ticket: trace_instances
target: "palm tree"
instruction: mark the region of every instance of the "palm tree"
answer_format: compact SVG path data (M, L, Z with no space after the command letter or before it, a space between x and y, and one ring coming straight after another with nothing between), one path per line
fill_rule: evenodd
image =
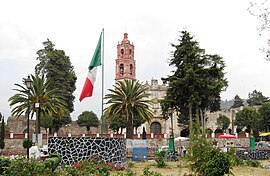
M67 109L67 104L64 98L65 97L60 96L59 94L59 90L53 87L53 82L48 79L47 80L43 74L40 78L37 74L36 76L32 75L31 76L31 80L33 81L33 85L30 90L30 114L31 118L32 118L35 112L35 103L39 103L39 112L37 115L37 132L40 133L40 114L47 115L45 114L52 116L52 115L56 115L62 117L65 113ZM13 116L17 116L18 117L27 112L28 89L27 88L24 82L23 85L18 84L14 84L20 88L16 89L12 89L14 90L18 92L19 92L9 98L10 106L14 106L14 107L11 112Z
M149 107L149 106L152 102L152 101L148 99L149 94L146 93L147 88L142 85L137 81L131 80L126 80L122 81L118 81L114 86L115 90L110 89L108 90L112 93L105 95L105 99L109 99L107 103L105 103L110 105L105 109L104 116L108 119L113 118L117 116L125 118L127 122L127 129L126 134L128 139L132 139L133 137L133 120L135 116L137 116L141 117L147 121L148 122L150 122L153 118L154 117L152 112Z

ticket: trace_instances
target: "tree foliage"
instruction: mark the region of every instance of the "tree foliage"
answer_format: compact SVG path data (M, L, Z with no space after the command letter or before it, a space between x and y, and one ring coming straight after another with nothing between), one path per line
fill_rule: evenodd
M52 133L59 133L57 132L61 129L60 128L66 125L71 123L72 121L70 115L70 113L66 113L65 115L61 117L57 116L55 116L53 115L51 119L52 119L51 127L49 129L51 134Z
M263 95L262 92L255 90L253 92L248 94L248 97L247 102L249 106L257 106L261 105L266 102L269 101L268 98Z
M60 128L65 126L66 125L71 123L72 121L71 116L70 118L70 113L65 113L64 115L60 117L55 114L51 115L45 114L41 114L41 119L40 124L45 130L51 134L53 133L57 133L60 129ZM48 130L50 131L47 131Z
M68 56L66 56L64 50L58 50L53 47L55 46L48 38L47 41L43 42L44 48L37 51L37 60L40 62L35 66L35 71L37 75L46 75L46 79L51 79L54 83L54 88L58 88L60 90L59 95L66 97L66 101L68 105L68 109L70 113L74 111L74 106L73 104L75 97L73 94L76 88L75 84L77 79L74 69L72 65Z
M260 129L263 131L269 132L270 128L270 103L268 102L263 104L261 104L263 105L259 107L258 112L260 113L261 117Z
M200 115L203 122L204 118L205 110L216 111L220 109L220 92L225 89L227 85L227 81L224 77L224 71L225 65L223 59L218 55L205 54L205 50L200 48L198 43L190 33L186 31L182 31L179 40L179 44L172 44L172 47L176 50L172 52L172 57L169 62L169 66L174 66L175 70L172 71L173 75L161 79L169 83L169 87L164 98L161 102L162 109L164 117L168 117L168 111L173 109L177 112L178 118L178 122L186 124L193 121L190 119Z
M223 115L219 115L219 119L218 117L217 122L218 127L224 130L228 129L228 128L230 124L230 120L227 116Z
M109 128L111 129L118 134L120 134L118 133L122 134L123 129L126 128L127 120L126 122L125 118L119 115L117 115L113 117L108 119L109 121L108 120L109 124Z
M99 123L99 121L97 115L92 111L88 112L90 111L85 111L81 113L78 118L77 123L80 127L86 127L88 134L90 131L90 127L98 127Z
M254 130L253 131L255 136L259 134L258 133L260 125L260 115L254 108L250 107L244 107L242 110L236 113L235 126L236 124L238 129L243 129L245 127L250 131Z
M236 95L234 98L233 102L234 102L231 108L238 108L242 106L244 106L243 101L239 96L240 95Z
M144 118L147 122L150 122L153 118L154 117L152 111L151 111L149 106L152 102L152 101L148 99L149 94L146 93L147 88L145 87L137 81L133 80L124 80L122 81L118 81L114 87L116 89L109 89L110 93L106 95L105 94L105 99L108 99L107 104L109 104L109 106L105 109L104 116L108 119L116 117L123 117L127 122L127 138L132 139L133 137L133 120L136 116Z
M38 119L45 116L46 115L52 116L56 116L60 118L64 117L67 111L67 105L64 97L59 94L59 89L55 88L53 83L51 79L47 79L43 76L33 75L31 75L31 79L33 83L33 85L30 89L29 91L27 87L26 86L24 81L22 85L18 84L14 84L19 88L13 89L19 93L17 93L9 98L10 106L12 106L12 115L18 117L25 113L26 113L27 109L28 95L29 92L30 110L30 117L32 118L36 112L35 105L35 103L39 103L39 112ZM40 127L38 131L39 133L40 131Z

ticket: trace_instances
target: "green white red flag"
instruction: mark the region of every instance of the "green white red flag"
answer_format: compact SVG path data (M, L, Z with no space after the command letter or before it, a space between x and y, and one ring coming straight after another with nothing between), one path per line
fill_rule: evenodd
M91 97L92 96L95 80L96 82L97 67L101 65L101 45L102 33L101 31L100 37L93 56L90 64L88 68L88 74L81 93L79 100L81 101L85 98L87 97Z

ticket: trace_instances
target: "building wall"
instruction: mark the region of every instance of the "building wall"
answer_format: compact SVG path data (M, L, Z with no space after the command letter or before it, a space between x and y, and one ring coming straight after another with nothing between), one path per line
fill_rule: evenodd
M142 133L143 127L145 127L147 133L151 133L150 128L152 123L156 122L160 123L161 127L161 133L166 135L167 133L168 137L172 130L171 126L173 125L173 129L175 136L176 137L180 136L180 132L183 128L178 127L177 122L177 118L175 113L172 114L173 121L172 122L170 117L166 120L162 119L162 110L159 101L163 99L165 97L167 89L167 85L165 83L159 84L157 79L151 79L150 84L147 82L144 84L148 89L147 93L150 94L149 99L153 101L154 102L152 106L150 107L154 114L154 119L149 123L145 123L140 127L138 129L138 133Z

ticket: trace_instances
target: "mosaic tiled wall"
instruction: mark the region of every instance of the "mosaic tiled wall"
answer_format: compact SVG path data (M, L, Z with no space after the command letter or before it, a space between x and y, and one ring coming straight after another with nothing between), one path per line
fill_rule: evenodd
M112 138L90 137L49 137L48 144L48 148L49 154L58 154L62 159L62 163L69 164L69 165L80 161L89 159L89 157L93 155L97 155L102 158L105 162L124 163L126 162L126 139L122 138Z
M242 158L246 159L259 160L264 160L269 159L270 153L270 151L268 150L255 150L251 151L243 150L239 150L241 151L237 151L236 154Z

